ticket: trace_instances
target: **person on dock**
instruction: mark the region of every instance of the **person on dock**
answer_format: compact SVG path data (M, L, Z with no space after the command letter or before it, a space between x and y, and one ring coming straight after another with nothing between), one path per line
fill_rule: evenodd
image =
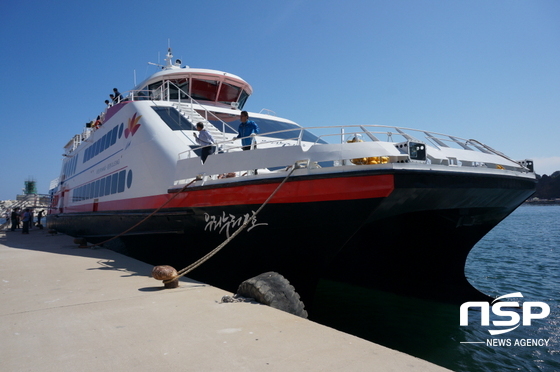
M241 138L242 144L242 148L245 152L245 150L251 150L252 147L256 148L256 144L252 146L253 142L253 136L261 132L258 126L253 120L249 120L248 111L242 111L240 115L240 120L241 122L238 129L239 134L238 134L237 138Z
M31 229L33 228L34 218L34 210L30 208L27 209L27 210L29 214L29 225L28 223L29 229Z
M201 158L203 163L205 162L208 156L214 153L214 147L213 145L215 142L211 134L204 128L204 123L200 122L196 124L196 128L199 132L198 137L195 131L193 134L197 143L202 146L202 151Z
M29 209L26 209L23 214L23 218L22 219L23 223L22 234L29 234L29 230L30 218L31 218L30 214Z
M15 231L15 229L19 227L18 224L19 226L18 218L19 220L18 208L14 208L12 211L10 218L11 218L11 231Z
M44 214L44 210L42 210L38 212L37 217L37 226L40 228L42 228L41 220Z

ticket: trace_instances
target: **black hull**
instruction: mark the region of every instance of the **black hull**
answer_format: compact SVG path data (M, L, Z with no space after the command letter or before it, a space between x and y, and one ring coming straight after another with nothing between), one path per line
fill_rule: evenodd
M257 215L255 227L250 223L245 231L238 235L211 259L186 276L234 292L242 281L268 271L277 271L292 283L306 305L311 303L313 294L321 274L338 251L357 230L371 212L378 206L382 198L365 200L286 204L269 204ZM166 210L151 217L129 233L103 245L154 265L172 265L178 270L195 262L227 239L241 224L241 216L248 216L260 206L242 206L212 207L201 209ZM148 215L150 211L130 213L125 212L53 215L49 217L48 227L78 237L85 237L89 242L100 243L136 224ZM212 216L237 216L234 224L210 224L205 214Z
M352 200L268 204L249 227L207 262L187 275L192 278L234 292L242 281L268 271L278 271L293 284L307 306L311 305L315 288L320 278L324 277L357 285L392 291L402 294L453 302L462 302L488 298L472 287L464 276L465 261L471 249L479 240L534 192L535 180L514 177L443 172L394 172L394 190L386 197ZM106 245L111 249L122 248L124 253L154 265L172 265L179 270L198 260L224 241L242 224L243 216L249 217L261 205L230 205L226 206L163 209L133 230ZM144 219L152 210L97 212L48 215L48 227L97 244L128 229Z
M534 193L536 183L532 180L512 180L508 178L490 177L430 175L407 175L395 176L396 190L372 214L366 223L353 237L335 259L325 276L331 279L356 285L388 291L404 295L455 303L491 299L471 286L464 274L465 264L469 253L476 243Z

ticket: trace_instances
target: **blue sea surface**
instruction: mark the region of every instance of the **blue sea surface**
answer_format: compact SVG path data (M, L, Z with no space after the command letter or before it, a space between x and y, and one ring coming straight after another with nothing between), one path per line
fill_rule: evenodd
M465 273L470 282L479 290L494 297L520 291L524 297L514 299L520 303L531 301L545 302L550 308L550 315L544 319L534 320L530 326L521 326L510 332L492 337L488 332L488 327L468 327L464 341L492 339L510 340L512 344L521 339L549 339L548 347L532 346L489 347L485 345L464 345L465 349L474 352L476 365L495 366L495 369L479 369L487 370L560 371L560 206L521 206L475 246L468 258ZM503 321L509 318L498 318ZM468 366L461 369L466 371Z
M423 359L455 371L466 372L509 371L535 371L560 372L560 206L523 206L516 210L489 233L473 248L468 258L465 273L470 282L482 292L493 297L497 297L512 293L521 292L523 298L513 298L521 307L524 302L543 302L549 306L550 314L545 318L532 320L530 325L521 325L512 331L499 335L491 335L488 330L512 327L495 327L493 321L510 321L510 317L498 317L490 311L490 326L482 326L481 321L481 312L479 308L469 309L469 325L460 327L460 306L424 300L323 280L319 286L314 314L310 315L311 319L346 332ZM516 341L526 343L528 338L544 345L516 346ZM523 310L505 306L503 310L514 311L522 318ZM540 309L532 309L534 314L540 313Z

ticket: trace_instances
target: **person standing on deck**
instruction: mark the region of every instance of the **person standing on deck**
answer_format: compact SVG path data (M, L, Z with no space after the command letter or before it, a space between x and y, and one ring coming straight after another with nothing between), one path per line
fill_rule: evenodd
M114 102L116 103L120 103L123 99L122 95L121 94L118 90L117 88L113 88L114 96Z
M204 128L204 123L200 122L196 124L196 128L199 132L198 138L196 132L193 134L197 143L202 146L202 151L201 158L203 163L205 162L208 156L214 153L214 147L213 145L215 142L211 134Z
M253 138L249 136L259 134L260 130L258 126L253 120L249 120L248 111L242 111L240 115L240 120L241 122L238 129L239 134L238 134L237 138L242 138L242 148L245 152L245 150L251 150L252 146ZM254 147L256 149L256 143Z

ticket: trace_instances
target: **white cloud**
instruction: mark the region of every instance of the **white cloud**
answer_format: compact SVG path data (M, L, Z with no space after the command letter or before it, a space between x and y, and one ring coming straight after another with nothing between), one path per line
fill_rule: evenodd
M540 158L536 157L531 159L534 161L534 169L536 174L543 175L552 175L556 171L560 171L560 157L555 157Z

